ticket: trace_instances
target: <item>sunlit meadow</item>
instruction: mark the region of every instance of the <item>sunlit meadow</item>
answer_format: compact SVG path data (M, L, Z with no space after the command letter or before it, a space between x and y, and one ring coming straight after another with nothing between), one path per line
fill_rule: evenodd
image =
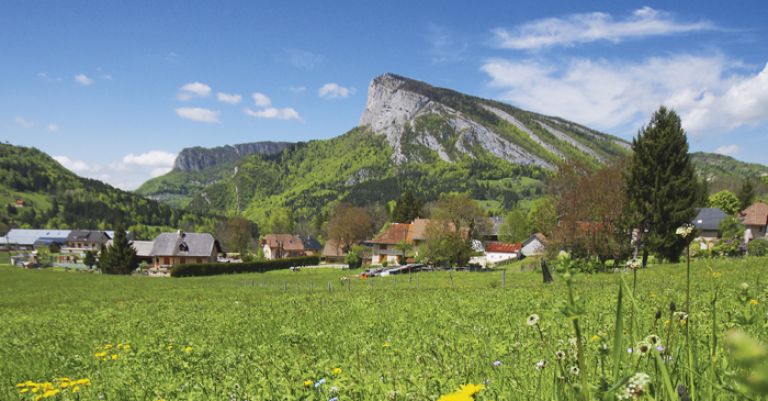
M686 311L686 264L653 266L633 273L556 275L554 284L542 284L541 274L513 266L505 273L439 272L358 280L348 271L324 269L179 279L106 276L82 273L26 270L0 266L0 399L5 400L448 400L690 399L694 400L763 399L768 385L765 347L758 341L766 339L766 258L694 261L691 266L691 307Z

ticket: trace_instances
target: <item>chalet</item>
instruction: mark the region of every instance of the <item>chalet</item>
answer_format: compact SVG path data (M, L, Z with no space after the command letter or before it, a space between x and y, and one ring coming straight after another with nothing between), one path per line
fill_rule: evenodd
M338 245L335 240L327 240L323 249L321 256L325 263L330 264L346 264L346 258L349 251L342 248L344 247ZM363 259L363 264L370 264L371 258L369 248L365 247L362 255L358 255Z
M32 229L11 229L6 235L0 238L0 249L7 250L33 250L36 242L42 238L50 239L51 242L55 241L60 243L65 242L71 230Z
M525 256L529 256L544 255L545 249L547 242L547 238L541 233L535 233L525 241L521 245L521 254Z
M703 250L706 249L721 236L719 225L722 220L726 218L725 212L718 208L701 208L696 217L692 220L692 224L700 233L698 240Z
M320 255L323 248L317 240L310 236L305 236L289 234L268 234L261 240L261 245L265 258L270 259L278 259L294 257Z
M758 202L750 206L740 213L739 216L746 228L745 237L745 241L747 242L753 239L762 238L768 238L768 234L767 230L768 224L768 205L762 202Z
M210 233L186 233L180 230L175 233L162 233L154 240L150 254L154 267L160 268L183 264L190 264L211 263L217 261L217 257L222 251L220 244ZM141 244L138 246L142 247L145 245Z
M139 263L144 262L148 264L153 264L153 259L152 252L154 244L154 241L133 241L132 245L136 252Z
M67 237L66 245L61 248L58 260L61 263L77 263L85 257L85 253L88 251L98 254L103 246L107 245L114 235L114 231L86 230L72 230Z
M372 264L381 264L386 261L388 263L398 263L402 257L408 257L403 252L402 246L403 244L411 247L411 253L418 255L419 248L426 240L426 231L430 220L426 219L416 219L411 223L393 223L383 232L368 242L372 247Z

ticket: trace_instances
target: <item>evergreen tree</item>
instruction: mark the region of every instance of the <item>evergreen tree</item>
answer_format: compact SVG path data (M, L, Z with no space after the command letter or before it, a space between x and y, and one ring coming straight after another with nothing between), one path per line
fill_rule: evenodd
M408 223L421 216L422 203L421 200L417 199L410 190L406 190L398 199L392 213L392 221L398 223Z
M101 255L100 266L103 273L112 274L130 274L138 265L138 260L135 249L132 244L127 238L124 226L121 221L116 226L113 240L111 245L104 250Z
M688 151L688 142L679 117L675 112L662 106L654 114L649 124L641 129L632 144L633 156L627 179L627 193L630 205L632 223L637 227L649 229L645 242L657 255L677 263L686 244L684 239L674 233L679 226L690 222L695 215L695 205L701 193L700 184L694 175L694 170Z
M755 197L755 190L754 185L750 179L746 179L743 184L741 188L738 193L738 197L740 202L741 210L748 208L752 203Z
M92 251L91 252L90 250L85 252L85 255L83 261L84 264L89 267L89 269L96 265L96 259Z

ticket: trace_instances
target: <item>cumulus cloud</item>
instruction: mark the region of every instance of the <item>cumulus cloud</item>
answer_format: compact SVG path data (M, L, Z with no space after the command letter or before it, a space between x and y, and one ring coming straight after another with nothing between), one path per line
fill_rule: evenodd
M186 101L191 99L195 97L207 97L212 91L210 86L206 84L199 82L192 82L184 85L180 88L177 96L179 100Z
M714 153L716 153L729 156L733 156L739 153L741 149L740 148L740 147L734 144L730 144L732 145L725 145L721 146L716 149L715 149Z
M93 79L89 78L87 75L83 74L79 74L74 77L75 82L76 82L81 85L85 86L89 86L93 84Z
M630 15L624 18L616 18L608 13L598 12L573 14L560 18L548 18L532 21L516 27L511 31L499 27L493 31L498 47L519 50L534 50L557 46L570 46L578 44L599 41L620 42L627 39L675 34L708 30L717 28L709 21L686 22L678 21L669 13L648 7L644 7L636 10Z
M289 120L296 120L301 121L301 118L298 112L294 109L289 107L285 108L279 108L270 107L260 110L253 110L249 108L244 109L244 113L250 116L258 118L272 119Z
M253 100L256 105L262 107L267 107L271 105L271 99L266 95L262 93L258 92L254 92L252 95Z
M30 128L34 127L35 123L32 121L28 120L21 116L16 116L14 120L15 124L23 128Z
M175 109L177 115L182 118L198 122L213 123L219 123L219 116L220 112L203 108L182 107Z
M130 153L123 158L123 163L143 166L164 167L169 167L173 165L176 158L176 154L171 153L159 150L154 150L139 154Z
M500 90L499 98L531 110L559 116L602 129L608 129L640 125L662 104L674 108L681 116L685 128L694 135L768 121L768 66L755 75L740 75L734 72L741 64L719 55L709 56L680 55L669 57L655 57L637 62L578 59L569 60L564 66L540 62L497 59L488 60L481 68L490 78L490 85Z
M230 94L219 92L217 95L218 101L225 103L233 104L237 104L242 100L242 96L237 94Z
M48 132L56 132L60 129L59 128L56 124L51 123L49 124L48 124L46 128Z
M153 178L163 175L171 171L173 167L160 167L153 169L150 173L150 177Z
M53 156L53 159L60 163L64 167L75 173L81 173L88 172L93 170L93 168L83 161L70 159L69 157L61 155Z
M349 88L341 86L336 83L327 83L320 88L319 87L318 93L319 97L327 99L347 98L348 97L356 92L356 88Z

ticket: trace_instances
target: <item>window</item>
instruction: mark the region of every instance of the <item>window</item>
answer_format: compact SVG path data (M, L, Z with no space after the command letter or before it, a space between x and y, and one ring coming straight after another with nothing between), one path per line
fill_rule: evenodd
M179 251L188 252L189 250L189 249L188 245L184 242L183 242L179 244Z
M169 259L168 257L163 257L163 263L164 265L168 265L170 264Z
M186 262L186 258L185 257L181 257L180 259L180 263L183 264L187 263Z

